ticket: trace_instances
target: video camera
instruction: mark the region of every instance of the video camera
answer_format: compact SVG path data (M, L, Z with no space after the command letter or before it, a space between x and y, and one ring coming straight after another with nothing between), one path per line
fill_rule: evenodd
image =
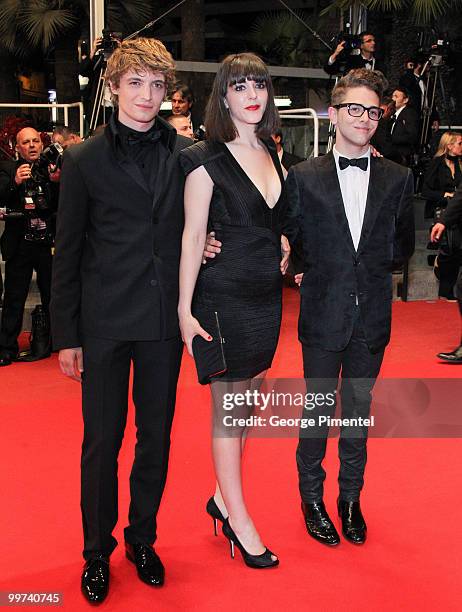
M32 165L32 176L36 179L49 180L49 166L52 166L57 169L61 168L64 149L59 143L51 143L41 154L39 160Z
M5 220L20 219L24 219L25 223L24 238L30 242L43 242L52 244L53 240L53 233L50 221L49 219L53 211L50 201L41 184L29 179L27 183L24 195L22 199L23 210L13 209L6 207L0 208L0 214Z
M53 227L51 221L51 217L55 210L53 204L50 183L49 169L50 165L56 168L61 167L63 150L62 146L57 143L53 143L43 151L38 160L31 164L31 177L26 181L20 192L21 196L21 208L0 208L0 213L4 219L24 219L25 225L24 237L26 241L37 242L53 243Z
M451 45L450 40L443 36L438 36L437 40L431 45L429 54L432 66L440 66L446 63L451 51Z
M345 42L344 52L350 52L357 49L360 49L362 42L362 38L358 35L352 34L345 32L341 32L335 36L332 40L336 46L342 42Z
M111 32L109 29L105 28L102 31L102 37L101 41L97 46L96 52L101 55L103 55L106 62L112 54L115 49L119 46L121 38L121 33L117 32Z

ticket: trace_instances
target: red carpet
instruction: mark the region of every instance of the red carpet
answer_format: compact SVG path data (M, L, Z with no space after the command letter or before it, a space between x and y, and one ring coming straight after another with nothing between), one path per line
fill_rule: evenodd
M318 610L460 610L460 575L461 441L457 439L370 439L363 507L370 533L365 547L355 547L344 541L335 549L327 549L307 536L300 513L294 454L296 439L250 439L246 452L245 469L246 495L255 520L267 545L277 552L282 562L278 569L258 573L245 567L240 557L230 560L228 544L222 536L215 538L204 505L214 486L210 453L208 391L196 384L192 361L185 356L180 381L168 483L159 518L158 550L167 568L166 587L155 591L137 580L134 567L125 560L121 546L114 552L111 565L112 587L103 609L125 612L144 609L177 610L298 610L303 607ZM60 375L55 357L33 364L17 364L1 370L1 527L0 591L64 592L64 610L89 610L79 591L81 536L79 501L79 462L81 426L79 385ZM459 319L456 304L418 302L394 304L394 330L382 372L384 377L461 377L462 368L438 364L434 353L456 346L459 338ZM297 291L286 289L284 326L271 377L293 377L301 375L301 353L296 339ZM120 521L115 534L121 543L128 503L128 475L133 453L134 429L131 411L120 462ZM337 483L336 440L330 440L327 459L326 505L334 518Z

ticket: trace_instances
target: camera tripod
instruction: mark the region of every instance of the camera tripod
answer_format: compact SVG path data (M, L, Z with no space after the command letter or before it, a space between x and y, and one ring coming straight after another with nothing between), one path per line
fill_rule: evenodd
M423 114L422 126L420 140L420 151L425 152L431 124L431 119L435 106L436 90L438 84L440 92L443 110L447 112L446 94L441 72L441 68L444 64L443 56L439 54L432 54L425 64L422 70L422 75L427 71L427 76L425 85L426 89L426 99L422 110Z
M108 55L107 56L101 51L99 65L95 66L95 70L98 75L98 80L94 100L93 100L91 116L89 124L89 130L90 136L97 126L101 111L103 112L103 122L105 122L106 116L106 108L104 101L105 90L107 85L106 73ZM186 2L188 0L181 0L172 7L155 19L145 25L122 40L130 40L136 37L144 31L150 28L174 10Z

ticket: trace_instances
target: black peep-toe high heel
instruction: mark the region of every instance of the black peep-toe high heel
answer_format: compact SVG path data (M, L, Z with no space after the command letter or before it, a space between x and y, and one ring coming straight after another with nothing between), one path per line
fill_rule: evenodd
M276 556L270 550L266 548L264 553L257 555L252 555L246 551L230 526L228 518L223 521L223 533L230 543L231 557L234 558L234 547L237 546L241 553L243 560L248 567L258 569L262 569L275 567L279 565L279 559L272 560L272 556Z

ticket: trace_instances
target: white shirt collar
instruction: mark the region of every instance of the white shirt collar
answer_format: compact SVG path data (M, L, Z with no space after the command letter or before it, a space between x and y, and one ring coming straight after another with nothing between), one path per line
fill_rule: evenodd
M348 159L357 159L361 158L366 157L370 160L370 147L368 147L367 151L363 154L359 156L355 156L341 153L337 150L336 145L334 145L333 150L334 157L337 163L340 156L344 157Z

